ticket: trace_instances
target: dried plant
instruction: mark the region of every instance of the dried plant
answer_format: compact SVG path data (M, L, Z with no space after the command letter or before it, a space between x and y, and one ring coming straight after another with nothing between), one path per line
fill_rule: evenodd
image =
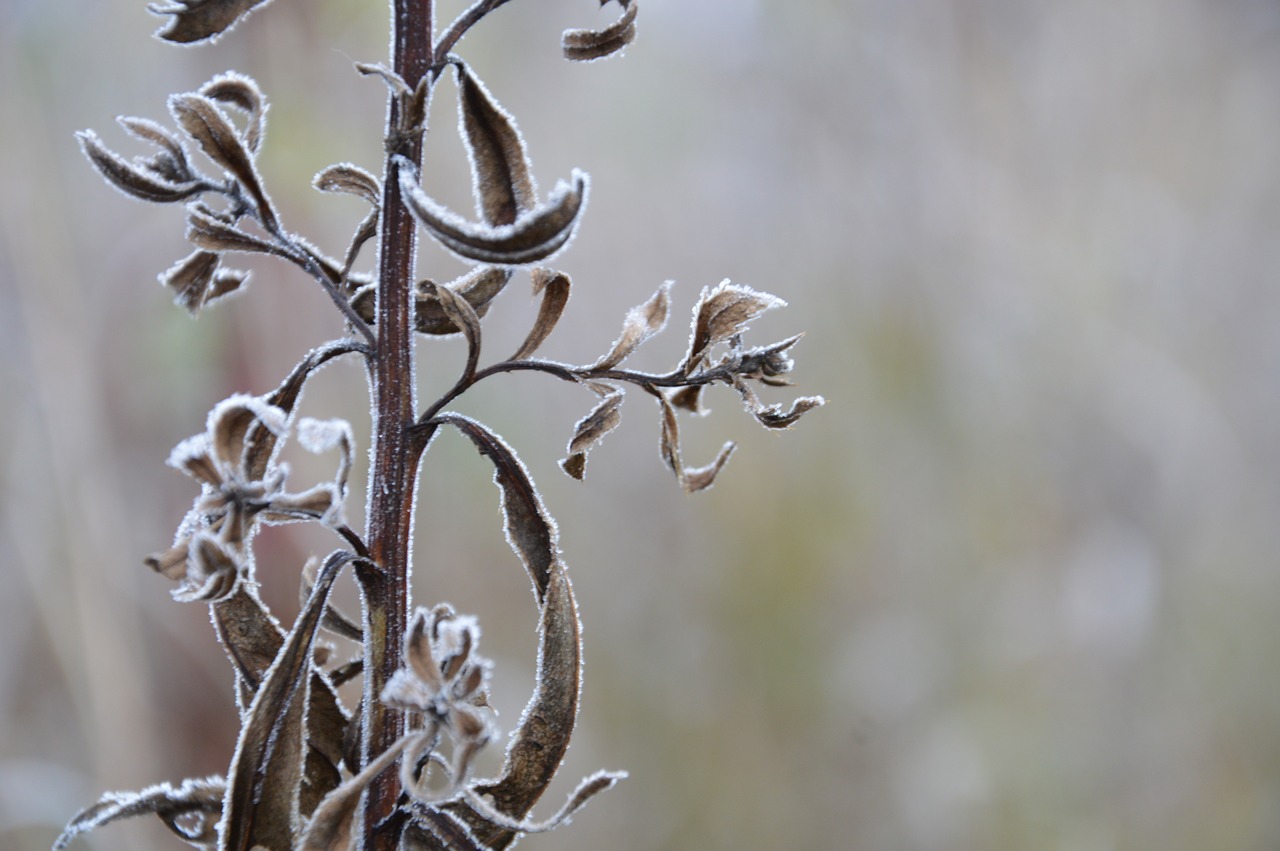
M449 407L470 388L494 374L533 370L585 387L597 401L574 428L562 468L581 480L590 450L617 426L627 385L653 396L660 411L661 456L687 492L709 488L734 447L729 443L707 467L686 467L680 449L678 410L697 412L708 385L730 385L765 428L786 428L823 399L804 396L787 408L762 403L751 384L785 385L797 336L758 348L743 344L747 324L782 300L729 281L703 290L693 309L689 347L672 371L654 374L624 368L627 358L666 325L671 306L669 282L627 314L613 346L593 364L571 365L535 357L565 311L571 281L547 263L572 240L589 189L586 175L577 171L541 198L518 126L454 49L467 31L509 0L478 0L441 31L434 27L431 0L393 0L392 64L358 64L357 71L380 78L390 91L382 179L352 163L330 166L314 178L318 191L357 195L372 208L339 258L330 256L287 228L264 183L255 159L265 139L267 100L253 79L233 71L168 100L173 128L142 118L120 118L123 129L155 151L127 160L89 130L78 134L84 152L108 183L136 199L184 206L192 252L159 276L192 315L243 287L249 275L226 264L235 253L268 254L293 264L323 289L339 312L344 335L309 351L276 389L261 396L235 395L213 406L203 432L177 445L168 463L199 482L200 492L170 547L146 562L174 583L176 600L205 603L234 673L241 732L225 775L106 796L73 818L54 848L65 848L77 835L127 816L153 812L188 844L207 849L501 849L525 833L552 829L624 774L601 772L585 779L558 813L541 823L529 817L565 753L576 719L581 669L578 615L553 521L521 461L499 434ZM492 463L509 542L532 581L539 625L535 691L509 740L500 777L474 779L473 759L498 736L486 695L492 664L478 653L478 622L445 604L415 609L409 596L410 526L419 461L441 427L458 430ZM364 533L350 527L342 512L356 447L348 423L295 416L306 381L330 360L351 355L364 360L374 421ZM316 522L336 534L339 549L299 570L304 605L286 631L259 597L252 543L261 524ZM478 218L468 221L424 192L419 174L428 100L447 71L456 79L461 133L470 158ZM507 359L482 364L482 320L491 302L524 269L541 304L527 336ZM150 10L166 19L158 37L180 43L215 41L265 0L178 0ZM415 334L459 337L468 350L465 365L451 390L422 408L413 397ZM635 37L637 0L618 0L622 12L604 28L565 31L561 48L569 60L593 60L615 54ZM337 453L334 479L295 491L278 456L291 436L308 451ZM418 228L475 268L448 284L416 279L414 248ZM329 605L330 590L345 567L351 567L362 600L361 624ZM321 629L360 643L360 657L339 665L318 641ZM356 711L343 706L336 689L359 677L364 685ZM372 241L379 252L372 277L353 270L360 253Z

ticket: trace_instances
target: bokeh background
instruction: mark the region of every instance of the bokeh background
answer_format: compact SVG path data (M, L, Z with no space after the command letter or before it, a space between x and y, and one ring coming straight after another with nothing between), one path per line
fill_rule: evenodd
M544 191L577 165L594 176L588 215L560 265L574 277L574 299L546 354L587 363L614 340L625 310L675 279L672 326L635 356L637 365L665 369L684 351L687 316L701 288L729 276L791 302L757 322L748 340L763 344L802 330L795 391L830 398L788 434L763 433L726 390L710 397L713 416L685 424L685 458L704 464L727 438L740 447L713 491L685 498L657 459L657 411L632 393L621 426L593 455L585 483L570 482L554 466L590 396L537 375L496 379L459 407L502 430L523 455L560 527L584 618L587 666L581 728L544 812L596 767L627 768L632 777L555 834L525 838L528 849L1276 849L1280 837L1280 7L1270 0L811 0L643 0L638 41L623 59L576 67L559 59L559 30L606 20L591 1L507 5L459 48L523 128ZM140 151L112 121L117 113L165 119L164 98L232 67L255 76L274 103L260 167L288 225L336 255L364 211L355 199L320 196L307 185L319 168L344 159L378 171L385 91L350 66L385 57L387 16L379 3L278 0L213 47L177 50L147 37L157 24L139 0L6 0L0 6L0 834L3 848L46 849L64 820L102 792L224 771L236 735L229 672L200 606L176 604L141 558L166 546L195 489L162 461L224 394L268 391L304 352L341 329L324 296L289 267L253 261L250 291L191 321L154 280L185 251L180 210L134 202L105 187L82 159L71 133L90 126L119 151ZM427 458L417 527L416 596L479 614L497 671L494 700L509 731L531 687L534 612L526 581L503 541L487 465L460 439L443 437ZM292 527L263 534L259 558L267 598L286 622L296 613L297 567L334 540ZM433 106L427 188L466 211L470 203L450 83ZM309 388L303 413L369 424L359 367L330 366ZM534 305L517 281L486 324L493 357L522 339ZM110 826L77 848L175 848L156 822ZM423 345L422 394L447 386L461 359L456 342ZM297 485L330 475L332 458L297 458ZM443 281L462 267L425 246L422 268Z

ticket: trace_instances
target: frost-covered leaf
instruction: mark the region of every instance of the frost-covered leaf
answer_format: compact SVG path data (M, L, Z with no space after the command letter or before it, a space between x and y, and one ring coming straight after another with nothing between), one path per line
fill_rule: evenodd
M558 531L524 466L504 440L481 423L459 414L443 413L436 417L436 422L451 424L472 442L482 454L488 457L495 467L494 480L501 490L505 533L509 544L520 558L534 585L534 591L541 603L553 570L561 568L558 544Z
M242 568L235 555L214 536L202 533L193 537L188 546L187 568L182 584L170 593L175 599L182 602L212 602L226 598L234 592L240 579Z
M669 395L668 400L675 408L686 410L693 414L700 416L704 415L707 411L702 405L702 396L706 386L701 384L682 387Z
M781 405L765 405L745 383L735 378L733 385L742 397L745 407L757 420L761 425L771 429L781 429L788 428L807 412L825 404L825 400L822 396L800 397L794 400L790 408L784 411Z
M230 71L216 76L199 89L199 93L211 99L233 106L246 114L248 121L244 136L245 142L250 152L256 152L259 148L265 132L266 100L256 82L246 75L234 71Z
M661 409L662 416L660 438L660 453L665 463L674 473L686 493L693 493L710 487L714 482L716 476L728 460L735 448L734 442L727 442L712 463L703 467L690 469L684 466L681 454L679 432L675 409L667 397L660 392L654 392Z
M204 210L192 206L188 213L188 226L186 237L191 244L206 251L217 252L231 251L246 253L262 253L283 257L289 256L285 250L276 244L241 230L214 216L210 215Z
M665 325L669 310L671 281L666 281L648 301L631 309L626 316L621 334L613 344L609 352L597 361L591 368L604 370L611 369L621 363L643 343L662 330Z
M169 108L177 123L196 141L207 156L223 168L240 184L253 202L264 226L272 230L276 224L276 215L257 174L247 143L213 100L199 93L187 93L170 96Z
M569 821L571 817L595 796L609 789L628 776L627 772L599 771L582 780L559 810L550 818L544 821L534 821L527 819L513 819L494 809L487 800L474 792L467 792L467 803L483 818L496 827L501 827L515 834L548 832Z
M321 570L311 596L267 672L247 711L230 770L222 822L219 826L220 841L228 848L251 848L258 844L270 849L293 849L302 813L300 798L307 761L306 719L313 675L311 665L315 637L330 590L342 566L350 560L349 554L339 552L330 556Z
M537 204L536 189L523 139L511 115L494 100L484 85L465 64L457 63L460 121L471 167L477 212L483 221L492 226L513 224L521 213L534 208Z
M695 307L690 347L684 362L685 375L692 373L705 358L710 347L717 343L726 341L743 331L748 323L769 309L786 305L782 299L767 293L758 292L746 286L733 284L726 279L714 288L704 288L698 303Z
M221 813L226 784L223 778L214 776L202 779L188 779L176 788L167 783L159 784L137 792L113 792L104 794L98 802L75 815L54 843L53 851L65 849L76 836L121 819L146 814L155 814L176 834L190 845L211 851L217 841L216 826Z
M543 267L534 267L531 271L534 295L543 294L537 318L527 337L520 347L509 360L521 360L532 356L553 330L563 313L569 297L571 284L568 274Z
M533 581L539 609L539 645L535 690L511 739L500 779L476 785L475 792L492 802L493 809L511 819L522 820L548 786L566 751L576 718L581 668L578 615L566 569L560 557L556 528L523 466L503 440L480 423L457 414L447 413L435 417L434 424L447 423L459 429L495 466L495 481L501 489L503 514L508 541L520 558ZM446 805L465 818L483 848L505 849L519 833L492 823L463 803Z
M345 851L350 848L354 834L352 824L363 791L374 778L388 768L398 759L405 747L422 733L411 733L402 737L381 754L369 762L364 769L332 790L316 807L299 839L298 851Z
M197 179L188 162L185 149L177 138L167 130L153 121L137 117L119 116L116 120L128 133L136 138L153 143L162 150L151 158L137 163L159 176L178 184L188 183Z
M505 288L511 277L511 269L495 266L480 266L442 286L464 299L478 317L485 316L493 299ZM433 281L425 280L418 284L415 293L415 328L417 332L433 336L446 336L458 333L461 329L442 307L436 292L437 285ZM376 320L376 284L370 284L357 291L352 297L351 304L357 315L371 324Z
M458 380L460 388L470 383L477 367L481 345L481 328L480 317L463 296L447 287L429 286L425 294L434 297L447 318L453 326L461 329L468 345L468 358L462 374Z
M363 199L376 209L380 206L382 190L380 181L368 171L350 163L339 163L328 167L317 174L313 179L313 187L322 192L354 195Z
M587 453L620 423L620 407L625 395L619 390L614 390L607 395L581 420L576 424L574 434L568 445L568 456L561 461L561 468L574 479L583 479Z
M414 178L406 161L398 171L404 204L429 234L446 248L464 259L504 266L523 265L547 259L565 246L573 234L586 197L588 181L585 173L574 170L571 183L560 181L544 204L519 215L513 223L495 226L467 221L430 198Z
M625 8L623 13L615 23L601 30L575 29L565 31L562 35L562 50L567 59L575 61L591 61L609 56L621 50L634 40L636 33L635 21L638 7L636 0L619 0Z
M107 182L126 194L144 200L163 203L181 201L200 193L208 188L203 182L197 180L175 181L172 174L165 174L152 168L146 160L130 162L106 147L92 130L84 130L76 133L83 152Z
M253 9L270 0L175 0L167 5L153 4L148 7L149 11L159 16L169 15L173 17L154 36L167 41L187 44L207 40L213 40L230 29Z
M203 307L221 297L237 291L248 279L250 273L220 267L220 256L216 253L203 250L198 250L176 263L158 276L160 283L174 292L174 302L193 315L197 314Z

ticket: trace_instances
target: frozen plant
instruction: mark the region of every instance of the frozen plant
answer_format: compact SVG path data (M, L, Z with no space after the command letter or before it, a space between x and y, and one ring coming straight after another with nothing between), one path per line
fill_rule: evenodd
M733 449L729 443L707 467L686 467L679 449L678 410L699 411L703 390L717 383L734 388L751 414L766 428L786 428L823 399L804 396L786 408L761 402L752 384L785 385L796 337L756 348L742 341L748 322L783 301L729 281L704 288L693 309L689 347L669 373L626 369L626 359L667 324L670 284L627 313L615 343L594 363L570 366L535 355L565 312L570 279L549 264L573 237L588 191L587 175L576 171L542 197L517 125L454 49L467 32L508 0L478 0L442 30L434 26L432 0L392 0L391 64L357 64L358 72L380 78L390 92L381 177L348 162L324 169L313 181L319 191L357 195L371 207L344 250L333 257L289 229L268 192L255 158L265 140L266 97L250 77L232 71L167 101L172 126L142 118L120 118L123 130L155 150L127 160L89 130L78 135L85 154L110 185L137 199L183 205L192 251L159 276L192 315L243 286L248 275L227 263L241 252L271 255L295 266L322 288L337 309L342 335L309 351L278 387L260 396L237 394L214 405L202 432L176 446L168 462L200 484L199 494L168 549L149 558L148 565L175 583L174 598L205 604L233 669L241 732L225 774L106 796L73 818L54 846L63 849L78 835L124 817L152 812L188 844L207 849L502 849L525 833L552 829L623 774L601 772L586 778L555 815L539 823L529 815L561 762L575 724L581 672L579 620L553 522L521 461L500 435L451 408L470 387L501 372L540 372L584 387L595 403L574 428L562 469L581 480L589 452L618 422L626 386L651 395L659 410L661 456L687 492L709 487ZM532 582L539 623L535 690L508 742L500 777L473 777L474 756L498 737L486 697L492 666L479 652L479 625L446 604L415 608L409 589L411 515L420 460L441 428L462 433L493 465L508 541ZM356 357L366 365L373 425L366 521L362 532L348 524L343 508L356 449L348 423L296 417L303 386L329 360ZM317 522L335 534L337 550L298 568L304 604L286 631L263 603L255 576L254 537L262 523ZM474 220L447 209L425 193L419 173L427 108L436 85L448 75L456 81L461 134L470 158L476 205ZM166 19L158 37L180 43L213 42L264 0L177 0L150 10ZM540 301L531 329L504 360L482 359L482 320L491 302L514 278L526 275ZM428 405L418 405L413 383L416 335L453 336L466 346L466 363L452 388ZM614 54L634 39L637 1L617 0L621 12L603 28L565 31L561 48L569 60L594 60ZM278 456L290 437L307 449L337 456L333 480L295 488ZM414 273L418 228L474 268L454 281L437 284ZM345 567L353 574L363 605L359 624L329 604L330 590ZM349 662L338 662L318 639L322 629L360 644L361 654ZM337 689L358 677L364 686L358 708L344 707ZM377 247L373 274L356 272L357 259L371 242Z

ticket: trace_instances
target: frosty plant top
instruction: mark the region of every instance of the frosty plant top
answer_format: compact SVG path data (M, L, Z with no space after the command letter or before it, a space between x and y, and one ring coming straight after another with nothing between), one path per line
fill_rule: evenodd
M529 815L561 763L576 719L582 666L576 605L552 519L522 463L499 434L452 407L474 385L497 373L537 372L582 386L592 401L572 431L561 466L570 477L583 479L590 450L618 425L626 387L639 388L657 404L662 459L686 492L709 488L733 451L730 443L706 466L687 467L680 450L679 413L700 411L704 391L717 383L735 389L749 413L767 428L787 428L823 399L803 396L786 406L761 402L756 387L786 384L798 336L757 347L743 341L750 322L783 300L730 281L703 288L692 309L688 345L667 373L629 370L627 358L665 327L671 310L670 282L628 312L613 343L594 362L573 366L536 355L565 313L571 280L550 263L574 235L588 191L587 175L576 170L542 194L516 123L454 49L469 30L508 0L480 0L437 29L431 0L392 0L392 53L387 64L357 64L390 91L380 175L349 162L326 167L313 181L320 192L356 195L371 208L343 250L331 255L291 230L267 190L256 159L266 140L267 98L250 76L231 71L168 99L168 119L120 118L122 129L148 150L129 158L89 130L78 134L84 153L109 184L135 199L181 206L191 250L159 277L191 314L244 288L249 274L234 267L236 254L267 254L291 264L319 286L335 306L339 335L309 351L275 389L260 395L237 394L212 406L204 430L175 447L168 462L200 486L171 546L146 562L174 584L174 598L206 605L232 668L241 732L224 775L108 795L74 817L54 847L65 848L80 834L127 816L154 813L183 841L205 849L501 849L524 833L552 829L623 774L600 772L585 779L558 812L541 822ZM479 653L479 622L444 604L415 607L409 585L411 515L420 460L441 427L459 431L492 463L508 541L531 582L538 623L536 681L528 706L509 735L500 776L475 778L474 755L502 738L486 696L493 665ZM301 392L315 371L337 357L359 357L366 366L373 426L367 513L361 528L351 526L343 508L356 448L347 422L296 417ZM334 533L335 552L296 567L303 603L294 624L285 629L260 598L253 540L262 523L319 523ZM472 216L448 209L425 192L420 175L426 108L436 85L450 77L456 84L460 131L470 160L476 207ZM159 38L185 43L216 41L264 0L177 0L150 10L165 19ZM412 380L418 335L459 338L468 356L452 388L427 405L416 400ZM539 304L523 339L498 343L506 358L483 357L483 316L513 279L527 279ZM565 31L561 51L573 61L614 55L634 39L638 2L622 0L603 26ZM472 267L457 279L440 284L416 274L414 245L419 229ZM278 455L288 439L334 458L333 479L296 485ZM361 595L361 618L352 619L329 604L330 590L347 567ZM354 680L363 684L357 706L345 706L338 689ZM358 266L369 253L377 257L371 272Z

